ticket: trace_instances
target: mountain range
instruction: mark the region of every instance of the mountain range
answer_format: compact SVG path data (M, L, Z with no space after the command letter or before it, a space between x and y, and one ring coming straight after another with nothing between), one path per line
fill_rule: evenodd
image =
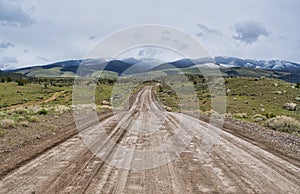
M233 57L228 57L218 56L213 58L187 59L182 59L175 61L167 62L151 59L142 59L128 58L119 60L91 59L71 60L58 62L41 66L26 67L12 70L5 70L8 72L20 73L28 76L43 77L72 77L76 75L83 76L97 76L100 72L109 77L116 77L122 75L129 75L153 71L162 71L166 73L170 72L175 73L173 72L197 73L196 68L199 66L204 66L207 68L219 67L224 76L238 76L259 77L263 76L276 78L291 82L300 82L300 64L282 60L262 60L244 59ZM214 66L210 66L207 64L215 64Z

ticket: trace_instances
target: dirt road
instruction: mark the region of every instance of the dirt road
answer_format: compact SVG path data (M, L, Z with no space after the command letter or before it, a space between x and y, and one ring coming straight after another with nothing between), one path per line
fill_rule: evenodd
M229 133L218 129L214 129L219 136L218 141L214 142L208 153L201 153L207 124L192 117L175 113L162 111L153 99L152 90L150 85L139 92L129 111L120 112L96 124L85 129L75 136L48 151L4 177L0 184L0 193L297 193L300 193L300 164L293 164ZM156 152L145 152L145 150L154 150L161 145L172 145ZM182 153L177 152L190 137L191 141ZM169 141L173 136L179 132L182 136ZM163 153L170 150L168 154ZM137 150L133 152L129 150Z

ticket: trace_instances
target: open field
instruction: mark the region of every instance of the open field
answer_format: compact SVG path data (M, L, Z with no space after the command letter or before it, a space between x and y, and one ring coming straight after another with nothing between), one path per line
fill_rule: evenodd
M229 78L225 80L226 104L226 117L239 119L251 122L255 122L262 125L267 125L267 122L274 117L279 116L286 116L294 118L299 121L300 119L300 109L290 110L285 109L284 106L287 103L293 103L300 107L300 89L294 84L275 79L263 78ZM174 88L185 88L184 84L175 82L172 85L162 84L157 89L158 100L162 102L165 106L169 107L174 111L182 111L181 101L195 102L191 95L185 95L183 100L178 96L174 90ZM211 109L211 99L214 98L218 101L217 97L212 97L208 86L210 83L197 76L191 78L194 83L195 90L198 96L199 107L202 114L210 114L214 113ZM300 129L298 128L294 130L296 133L300 133ZM223 86L216 86L221 90Z
M73 107L72 106L72 85L58 86L48 84L45 88L45 84L25 84L24 86L20 86L15 82L11 82L7 83L0 83L0 90L1 92L0 97L0 139L2 147L13 146L20 146L22 142L29 138L39 136L45 132L50 133L57 128L55 120L65 115L70 115L71 117ZM109 103L113 92L117 97L127 91L126 85L122 85L113 91L113 86L113 85L105 83L100 83L95 86L95 97L96 111L101 112L106 111L109 107L110 104L103 104L104 102ZM133 92L137 92L140 87L135 88Z
M3 108L21 104L30 103L34 103L36 102L45 100L49 98L56 92L65 91L68 93L72 92L71 91L71 87L57 87L53 86L45 88L45 86L41 84L29 84L22 86L18 86L17 82L12 82L8 83L0 83L0 92L1 90L0 99L0 108ZM61 102L64 103L66 102Z
M251 78L234 78L230 79L227 79L226 87L228 91L227 94L227 102L228 112L232 114L239 113L245 113L249 116L253 116L257 114L267 115L266 114L284 115L293 117L299 120L300 118L300 109L294 111L290 111L283 108L285 103L296 103L299 107L300 101L296 99L300 97L300 89L295 87L295 84L288 83L280 80L263 78L265 79Z

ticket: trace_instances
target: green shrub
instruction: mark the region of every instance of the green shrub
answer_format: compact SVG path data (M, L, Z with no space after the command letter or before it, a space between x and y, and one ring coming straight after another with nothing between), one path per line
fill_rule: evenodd
M31 122L38 122L38 118L32 115L28 116L27 117L28 121Z
M30 112L26 109L21 108L17 109L13 112L16 114L24 115L29 113Z
M21 78L18 80L17 79L18 86L24 86L26 84L26 80L25 80Z
M44 109L40 109L38 112L39 115L45 115L49 112L47 110L43 108Z
M273 113L266 113L262 115L266 116L268 119L273 118L277 116Z
M5 133L5 131L4 130L0 130L0 138L4 137Z
M20 122L25 120L26 118L24 116L16 115L13 117L16 122Z
M3 111L0 112L0 117L3 118L7 116L7 112Z
M248 118L247 113L237 113L233 115L235 118L240 118L240 119L244 118Z
M8 82L12 82L13 81L11 77L7 77L6 81Z
M300 122L293 118L285 116L277 116L277 117L270 119L267 121L267 125L271 128L278 131L290 133L294 133L299 134L300 132Z

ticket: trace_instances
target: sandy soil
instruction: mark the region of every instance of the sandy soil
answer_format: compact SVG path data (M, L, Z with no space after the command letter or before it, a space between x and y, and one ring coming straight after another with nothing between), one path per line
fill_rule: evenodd
M120 112L104 119L99 123L87 127L76 135L46 151L34 159L5 176L0 182L0 193L298 193L300 189L300 161L292 163L252 143L190 116L183 114L163 111L154 100L151 87L146 87L138 93L130 109L125 112ZM153 150L161 145L172 145L154 154L143 154L145 150ZM180 149L189 138L191 140L184 150ZM207 127L209 127L211 135L207 137ZM179 137L172 139L177 133L181 133ZM211 148L204 152L206 146ZM168 160L178 154L172 161ZM136 150L132 152L127 150ZM207 141L212 137L211 141Z

